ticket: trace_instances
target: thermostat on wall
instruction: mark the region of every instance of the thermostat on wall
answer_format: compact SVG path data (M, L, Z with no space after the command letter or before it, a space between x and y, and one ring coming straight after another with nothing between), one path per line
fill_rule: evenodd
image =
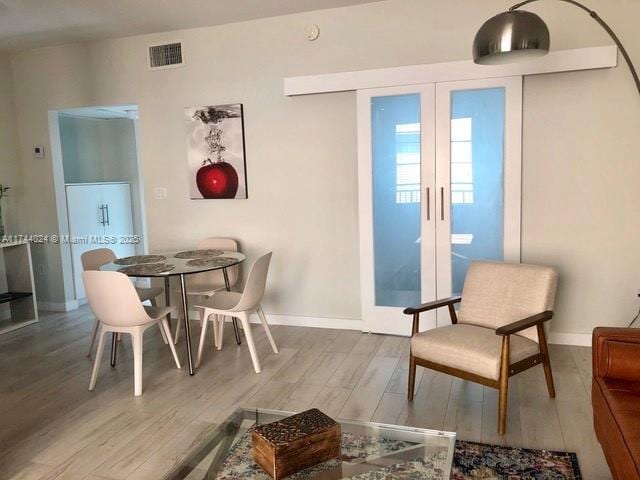
M41 159L45 157L44 148L43 146L39 145L33 147L33 158Z

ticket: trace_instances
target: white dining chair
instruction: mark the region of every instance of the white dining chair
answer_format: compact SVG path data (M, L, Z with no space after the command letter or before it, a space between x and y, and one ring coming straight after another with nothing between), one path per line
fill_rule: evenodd
M105 248L99 248L84 252L81 256L81 261L84 271L98 271L102 265L113 262L116 258L115 254L111 249ZM156 307L157 303L156 298L164 293L162 288L154 288L136 287L135 289L141 302L149 301L152 306ZM95 343L99 325L99 322L96 318L92 331L90 344L87 357L90 357ZM168 341L162 328L160 330L164 342L167 343Z
M258 258L252 266L247 278L246 284L242 293L235 292L219 291L215 293L204 302L197 306L203 310L203 319L197 359L196 367L201 363L209 321L213 323L214 340L215 346L218 350L222 348L223 329L226 316L235 317L240 320L256 374L261 372L261 367L252 334L249 319L250 313L257 312L273 352L277 354L278 350L272 335L266 318L260 304L264 295L268 271L272 253L270 252Z
M223 271L220 269L201 273L188 275L186 279L187 295L208 298L216 292L226 289ZM197 249L216 249L224 251L238 251L238 244L235 240L228 238L218 238L213 237L204 239L197 244ZM239 266L235 265L226 269L230 288L235 286L239 277ZM178 342L182 322L178 321L175 328L174 343ZM201 315L198 320L202 322ZM175 291L179 292L179 288Z
M97 271L85 271L82 276L89 304L100 325L99 338L97 350L89 386L90 391L94 390L105 343L105 338L108 333L123 334L131 334L134 362L134 396L142 395L143 334L150 326L157 325L164 329L166 336L171 337L167 316L177 309L173 306L161 307L143 306L132 284L127 276L119 272ZM173 342L167 342L172 354L177 368L181 368Z

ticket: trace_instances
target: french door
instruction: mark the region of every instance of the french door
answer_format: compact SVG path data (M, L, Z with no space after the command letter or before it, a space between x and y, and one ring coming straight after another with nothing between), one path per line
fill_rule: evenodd
M371 332L410 335L411 321L401 312L405 307L460 293L469 263L477 259L519 261L520 256L522 77L505 77L495 79L453 82L357 91L361 284L362 312L365 328ZM421 331L448 323L447 312L430 312L421 316Z

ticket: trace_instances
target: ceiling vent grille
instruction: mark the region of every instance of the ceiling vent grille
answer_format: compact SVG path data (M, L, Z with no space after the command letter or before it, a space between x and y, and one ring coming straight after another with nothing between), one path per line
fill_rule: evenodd
M167 44L150 46L149 49L149 55L150 67L151 69L171 67L172 66L178 66L183 64L182 44L179 42Z

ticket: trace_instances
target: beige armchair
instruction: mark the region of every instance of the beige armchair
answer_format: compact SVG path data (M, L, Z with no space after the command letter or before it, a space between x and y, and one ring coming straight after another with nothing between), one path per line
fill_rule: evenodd
M413 316L410 363L408 385L408 400L413 401L416 369L418 365L498 389L499 393L499 433L504 435L506 427L507 398L509 377L539 364L543 364L549 395L554 398L555 392L544 327L544 323L552 318L557 282L557 274L552 268L532 265L486 262L473 262L469 268L461 297L452 297L405 309L404 313ZM447 306L452 324L419 333L419 313ZM455 308L457 303L461 304L458 313Z

